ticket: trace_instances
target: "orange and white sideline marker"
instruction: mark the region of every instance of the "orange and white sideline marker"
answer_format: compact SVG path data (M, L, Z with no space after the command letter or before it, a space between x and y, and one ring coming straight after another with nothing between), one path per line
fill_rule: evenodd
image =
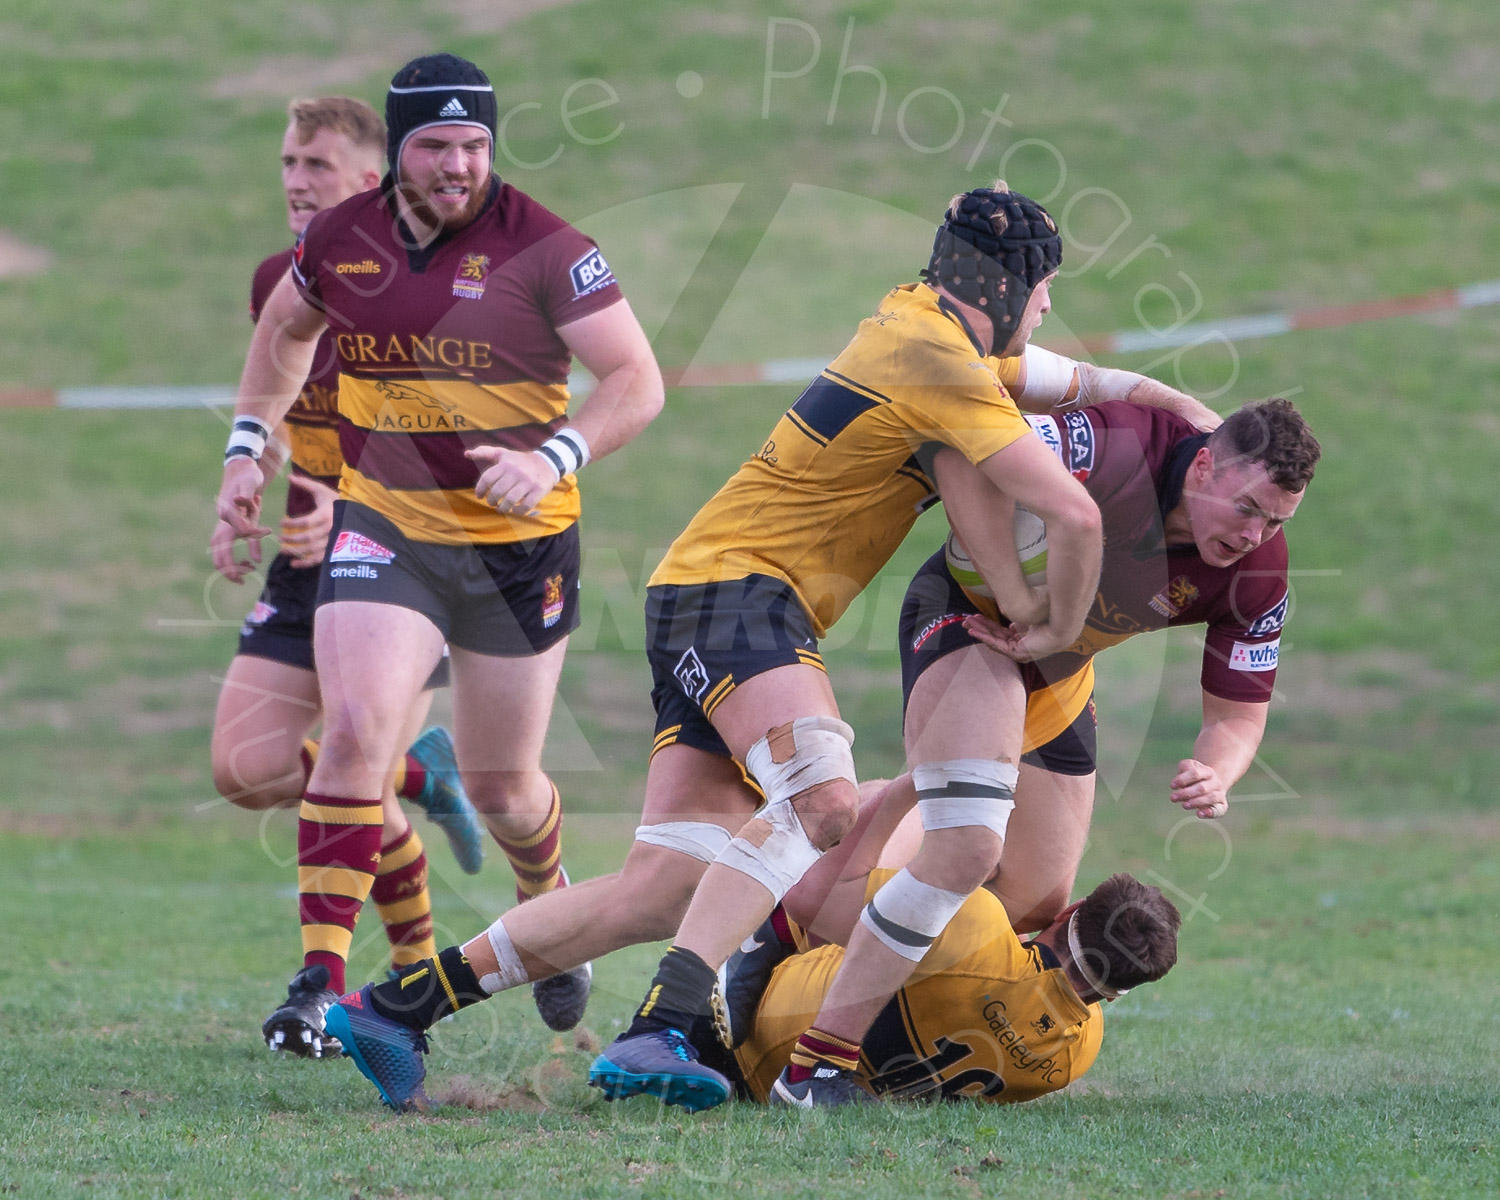
M1466 309L1500 304L1499 280L1405 297L1188 324L1162 331L1130 330L1081 337L1076 341L1089 353L1106 355L1187 347L1215 342L1231 343L1308 330L1330 328L1441 311ZM233 403L234 385L207 386L99 387L48 389L0 386L0 408L139 409L218 407ZM831 357L791 358L752 363L702 364L663 369L668 387L713 386L804 382L819 374ZM570 377L570 388L576 395L587 391L592 381L585 373Z

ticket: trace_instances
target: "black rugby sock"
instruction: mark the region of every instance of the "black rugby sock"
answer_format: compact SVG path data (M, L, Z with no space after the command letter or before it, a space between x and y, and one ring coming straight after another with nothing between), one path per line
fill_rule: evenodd
M490 998L480 985L479 979L459 947L450 947L440 952L435 959L426 959L405 971L396 979L372 986L371 1007L377 1014L402 1024L418 1032L424 1032L448 1014Z
M675 1028L687 1033L696 1018L709 1012L711 993L716 980L716 971L692 951L674 946L664 955L643 1003L623 1036L628 1037Z

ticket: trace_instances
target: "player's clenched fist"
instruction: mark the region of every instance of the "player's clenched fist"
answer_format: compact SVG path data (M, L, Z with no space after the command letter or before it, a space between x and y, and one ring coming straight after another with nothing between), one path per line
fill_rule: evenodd
M496 446L482 446L466 451L466 456L482 469L475 487L475 495L501 512L533 517L539 510L540 501L556 486L559 479L558 471L546 458L535 452L518 451Z
M1170 786L1170 797L1173 802L1181 805L1185 810L1205 819L1215 818L1226 814L1228 806L1228 789L1212 766L1193 759L1181 760Z

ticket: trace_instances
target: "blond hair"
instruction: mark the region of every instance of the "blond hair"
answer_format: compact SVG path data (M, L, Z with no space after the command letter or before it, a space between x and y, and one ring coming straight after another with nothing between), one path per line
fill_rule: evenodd
M385 152L386 130L384 121L372 106L362 100L343 96L331 96L311 99L295 99L288 106L288 115L297 132L299 144L306 145L321 130L325 129L345 135L356 150L370 153L378 163L382 160Z

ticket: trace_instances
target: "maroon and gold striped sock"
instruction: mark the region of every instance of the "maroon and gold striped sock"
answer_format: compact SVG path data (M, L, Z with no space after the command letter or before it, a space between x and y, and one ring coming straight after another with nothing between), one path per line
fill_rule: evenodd
M496 838L510 861L517 880L517 899L521 902L564 886L560 863L561 813L560 796L556 787L552 784L552 799L548 814L537 830L527 837L514 841Z
M393 780L393 787L397 796L406 799L415 799L421 794L426 782L426 771L416 759L408 753L397 764Z
M319 743L312 739L304 739L299 756L304 772L303 787L304 791L315 767L319 751Z
M383 818L380 798L369 799L328 796L309 792L303 797L298 826L299 903L305 966L321 964L329 969L332 989L341 993L345 990L345 966L360 908L369 894L380 859Z
M408 825L406 831L381 849L381 856L371 892L391 946L391 964L398 968L435 956L437 951L433 937L431 904L427 884L428 866L422 843L415 830Z
M787 1082L798 1083L810 1078L818 1066L831 1066L852 1071L857 1069L861 1050L859 1043L846 1040L811 1027L799 1037L791 1052Z

